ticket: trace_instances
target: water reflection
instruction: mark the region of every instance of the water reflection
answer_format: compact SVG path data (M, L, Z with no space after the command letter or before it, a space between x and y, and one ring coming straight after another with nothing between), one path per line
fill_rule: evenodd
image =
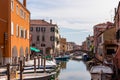
M61 70L60 68L58 79L61 80L90 80L91 79L91 75L90 74L88 70L87 72L86 66L83 61L77 62L79 61L68 60L70 61L66 62L65 61L60 63L60 66Z
M66 69L67 65L67 61L61 61L60 64L60 68L62 69Z

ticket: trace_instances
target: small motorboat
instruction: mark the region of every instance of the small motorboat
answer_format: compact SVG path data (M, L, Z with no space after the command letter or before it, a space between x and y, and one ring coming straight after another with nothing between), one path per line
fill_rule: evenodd
M55 60L60 60L65 61L71 58L69 57L71 56L66 55L64 56L55 57Z
M84 58L81 56L74 56L73 59L76 60L82 60Z
M112 78L113 71L109 66L99 65L97 66L93 66L90 70L91 75L92 79L90 80L111 80Z

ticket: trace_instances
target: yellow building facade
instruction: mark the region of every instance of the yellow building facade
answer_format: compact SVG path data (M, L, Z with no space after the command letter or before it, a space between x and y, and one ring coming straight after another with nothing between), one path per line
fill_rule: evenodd
M14 63L12 64L19 62L17 61L25 59L27 60L29 56L29 30L30 22L29 24L30 18L30 13L26 8L26 0L23 0L23 3L19 2L19 0L0 0L0 11L1 9L0 18L0 64Z
M67 50L67 45L66 38L60 38L60 53L65 53Z

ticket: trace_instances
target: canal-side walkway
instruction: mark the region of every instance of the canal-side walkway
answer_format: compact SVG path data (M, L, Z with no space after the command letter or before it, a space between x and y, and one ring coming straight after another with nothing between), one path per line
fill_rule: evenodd
M50 80L52 75L54 76L56 73L57 72L54 72L50 73L31 73L23 74L23 79L26 80ZM19 75L17 79L17 80L21 80L19 78Z
M45 67L40 65L39 69L38 66L38 60L36 60L36 69L34 66L34 60L30 60L26 62L25 61L25 66L23 67L22 78L25 80L38 80L36 79L43 80L49 80L51 75L55 74L56 63L55 62L46 60L46 67L44 68ZM1 68L0 69L0 74L1 72L0 76L0 80L8 80L7 77L6 73L7 71L7 67L3 67ZM13 77L14 75L14 78L10 79L11 80L19 80L20 78L20 71L15 71L15 73L11 74L11 71L10 74L10 78L12 76ZM40 62L39 64L41 64Z

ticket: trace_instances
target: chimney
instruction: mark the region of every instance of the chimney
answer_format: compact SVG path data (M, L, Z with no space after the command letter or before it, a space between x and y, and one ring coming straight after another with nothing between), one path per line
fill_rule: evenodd
M23 0L23 6L26 7L26 0Z
M116 7L115 9L115 16L116 14Z
M52 19L50 19L50 24L52 24Z

